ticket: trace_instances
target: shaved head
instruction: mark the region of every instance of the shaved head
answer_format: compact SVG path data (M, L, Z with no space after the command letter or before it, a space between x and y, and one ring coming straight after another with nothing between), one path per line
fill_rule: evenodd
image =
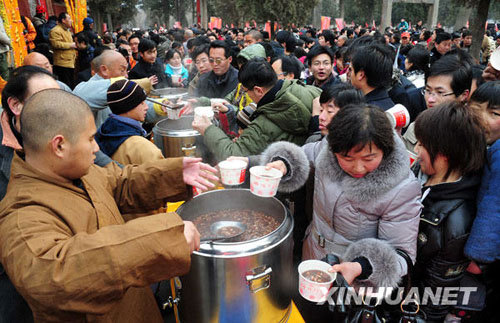
M27 152L41 152L46 149L49 143L56 135L63 135L70 143L74 143L81 134L84 129L86 124L84 121L92 117L91 111L86 102L77 96L65 91L58 89L47 89L34 94L25 104L21 114L21 134L23 138L23 146Z
M114 63L114 62L120 58L124 59L123 55L116 51L105 51L100 55L101 59L101 65L104 65L109 66Z
M52 67L49 61L46 56L37 52L32 52L26 56L23 62L23 66L29 66L27 65L33 66L37 66L42 68L46 70L51 73L53 73Z
M128 64L126 60L123 55L116 51L110 50L105 50L102 54L95 58L92 62L92 68L99 73L100 76L106 79L117 77L127 77L127 72Z

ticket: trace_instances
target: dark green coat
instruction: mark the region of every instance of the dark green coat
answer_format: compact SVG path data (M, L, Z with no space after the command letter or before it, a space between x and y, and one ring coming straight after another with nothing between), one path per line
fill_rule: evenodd
M312 100L320 95L321 89L311 86L305 85L299 81L293 81L285 80L281 89L277 92L274 101L258 107L256 111L257 116L243 132L241 136L234 142L220 129L215 126L211 126L206 129L204 136L204 141L209 149L219 161L223 160L230 156L246 156L260 154L269 144L279 141L286 141L301 145L304 143L308 135L308 129L312 111Z

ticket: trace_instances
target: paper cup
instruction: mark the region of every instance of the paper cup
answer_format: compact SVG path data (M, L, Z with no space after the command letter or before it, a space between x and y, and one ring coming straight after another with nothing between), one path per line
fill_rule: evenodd
M220 170L221 180L222 184L227 185L237 185L242 184L245 180L245 175L246 171L247 163L242 160L233 160L229 161L227 160L219 163L218 165Z
M208 117L211 121L212 119L213 121L214 113L211 106L203 106L201 107L196 107L194 110L194 121L198 122L199 121L204 117Z
M182 75L178 74L173 74L172 77L172 82L177 85L182 83Z
M323 302L327 300L328 293L333 282L336 278L336 273L332 273L327 271L332 267L327 263L322 261L316 260L307 260L300 263L298 267L299 277L299 292L302 297L312 302ZM310 270L319 270L329 275L331 279L327 282L320 283L307 279L303 274Z
M212 98L211 100L210 98L211 105L212 107L217 104L222 104L227 101L224 99L216 98Z
M263 197L271 197L275 196L282 176L282 173L278 170L273 168L269 170L265 170L265 166L255 166L250 169L250 189L253 194Z
M410 122L410 116L408 111L405 106L404 106L400 104L396 104L395 106L385 112L390 121L394 129L395 128L404 128L408 126Z

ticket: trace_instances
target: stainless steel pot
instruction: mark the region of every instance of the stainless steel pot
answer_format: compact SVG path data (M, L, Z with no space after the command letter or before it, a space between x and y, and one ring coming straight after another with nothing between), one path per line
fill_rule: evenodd
M150 95L152 97L158 97L165 98L169 99L169 100L182 98L188 95L188 90L185 88L161 88L159 89L155 89L151 90Z
M184 116L177 120L165 119L158 122L153 129L154 141L157 146L162 150L164 157L178 157L193 156L202 157L203 153L203 148L202 137L197 131L192 128L193 116Z
M263 212L280 220L281 225L268 235L253 240L233 243L215 242L211 244L202 244L201 248L192 255L190 272L181 278L182 284L180 306L181 323L215 322L262 323L284 322L289 318L293 282L292 247L293 219L279 200L275 198L262 198L254 195L247 189L213 190L200 195L180 207L177 212L185 220L192 220L200 215L216 211L230 209L249 209Z

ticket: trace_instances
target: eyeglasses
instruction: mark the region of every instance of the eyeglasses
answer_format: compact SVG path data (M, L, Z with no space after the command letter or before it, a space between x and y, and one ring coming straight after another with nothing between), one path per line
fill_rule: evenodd
M226 58L209 58L209 62L213 64L214 62L217 65L221 64L222 62L226 60Z
M321 62L319 61L315 61L311 64L315 67L318 67L323 66L327 67L331 66L331 62L329 61L325 61Z
M437 98L442 98L447 96L454 95L454 92L445 93L441 92L433 92L429 90L425 89L422 89L421 91L422 95L426 96L426 95L430 97L433 96Z
M210 59L199 59L201 60L196 60L195 63L196 65L205 64L210 61L208 60Z

